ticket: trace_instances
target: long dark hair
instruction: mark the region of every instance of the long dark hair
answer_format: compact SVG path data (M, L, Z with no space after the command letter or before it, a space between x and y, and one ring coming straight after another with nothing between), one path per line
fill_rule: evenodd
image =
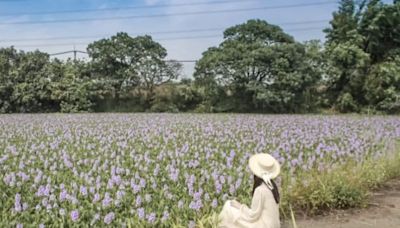
M280 197L278 188L276 184L272 179L271 182L273 186L273 190L271 190L272 192L276 203L279 204L280 200ZM254 196L255 191L257 187L264 183L263 179L259 178L258 176L254 175L254 183L253 187L252 196Z

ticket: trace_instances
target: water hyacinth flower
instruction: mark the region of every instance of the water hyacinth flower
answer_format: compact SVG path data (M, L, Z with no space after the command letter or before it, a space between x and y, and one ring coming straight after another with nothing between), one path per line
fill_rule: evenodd
M144 219L145 217L145 212L144 208L139 208L137 211L137 215L139 218L140 219Z
M140 195L139 194L136 198L135 204L137 208L138 207L141 206L142 202L142 199Z
M104 223L108 225L111 224L111 223L114 219L115 218L115 214L112 212L108 213L104 218Z
M113 201L108 192L106 192L105 195L104 199L102 201L102 205L103 207L107 207L110 206L110 205L112 202Z
M153 223L156 221L156 214L154 213L149 213L146 217L147 221L152 224Z
M211 204L212 207L215 208L218 206L218 202L217 199L213 199L212 203Z
M88 191L86 187L85 186L81 186L80 189L80 194L83 196L87 196L88 195Z
M75 222L79 220L79 211L77 210L73 210L70 214L71 219L74 223Z
M170 215L168 211L165 210L163 213L163 215L161 219L161 221L166 222L164 221L168 220Z
M91 202L95 203L99 201L100 201L100 194L98 193L96 193L93 198L93 201Z
M21 200L21 196L18 192L15 196L14 211L17 212L21 212L23 208L22 207Z

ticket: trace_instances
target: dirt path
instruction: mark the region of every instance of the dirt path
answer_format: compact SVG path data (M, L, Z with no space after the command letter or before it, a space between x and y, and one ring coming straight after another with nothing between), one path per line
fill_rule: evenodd
M327 216L312 218L297 218L296 220L298 228L376 228L400 228L400 179L399 179L388 182L380 191L374 193L372 197L370 207L366 209L356 210L338 211ZM294 227L289 222L281 228L290 228Z

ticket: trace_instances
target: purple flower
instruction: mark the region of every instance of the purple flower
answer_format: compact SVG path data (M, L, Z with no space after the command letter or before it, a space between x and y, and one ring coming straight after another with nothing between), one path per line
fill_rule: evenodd
M145 213L144 208L140 208L137 210L137 214L139 218L139 219L143 219L145 217Z
M102 202L103 207L108 207L112 202L112 198L110 198L109 193L106 193L104 198Z
M100 199L100 194L96 193L94 196L93 201L93 203L95 203L99 201Z
M220 181L216 181L215 183L216 193L221 193L222 190L222 186L223 187L221 183L218 182Z
M66 201L64 200L68 199L68 195L67 191L63 189L60 193L60 196L59 197L61 202Z
M156 214L155 213L151 213L147 215L147 221L150 223L154 223L156 220Z
M163 216L161 220L164 222L164 221L168 220L169 216L169 212L168 211L164 211L163 214Z
M203 206L202 201L200 200L196 200L198 201L193 201L189 204L189 208L193 209L194 210L199 211Z
M212 203L211 204L212 207L215 208L218 206L218 202L217 199L213 199Z
M140 180L140 185L139 183L140 187L145 188L146 186L146 180L142 178Z
M70 214L72 221L75 222L79 219L79 211L77 210L73 210Z
M114 219L115 218L115 214L112 212L108 213L104 218L104 223L109 225Z
M137 194L139 191L140 193L141 187L138 185L134 184L131 186L134 194Z
M229 191L229 193L233 195L234 194L236 190L234 185L231 185Z
M137 207L141 205L142 203L142 199L140 195L139 194L136 198L136 202L135 203Z
M22 210L21 200L21 196L18 192L15 196L14 210L17 212L21 212Z
M120 190L118 191L117 192L117 199L121 200L125 195L125 192Z
M80 189L80 194L84 196L87 196L88 192L86 187L85 186L81 186Z

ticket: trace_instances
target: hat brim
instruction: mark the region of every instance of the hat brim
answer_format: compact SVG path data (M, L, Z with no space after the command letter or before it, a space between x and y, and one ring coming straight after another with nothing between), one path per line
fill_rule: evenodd
M261 178L263 173L267 172L269 173L271 178L273 179L277 177L280 173L280 165L278 161L270 155L265 153L259 153L261 154L256 154L250 157L249 162L249 167L253 174ZM263 161L272 162L273 164L271 168L269 169L263 168L265 167L260 166L260 162L262 162Z

